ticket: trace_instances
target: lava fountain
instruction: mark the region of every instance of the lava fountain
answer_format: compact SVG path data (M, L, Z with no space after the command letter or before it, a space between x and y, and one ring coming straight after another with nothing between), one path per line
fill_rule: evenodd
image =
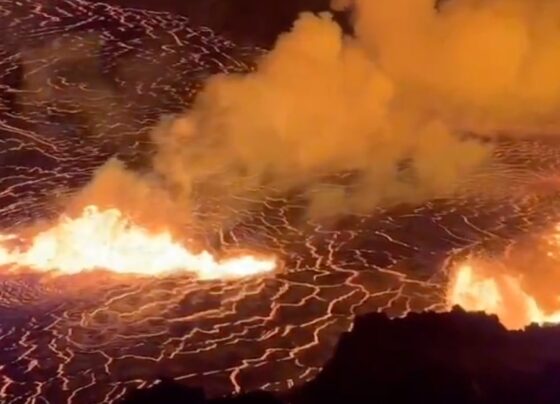
M117 208L101 210L96 206L92 205L84 208L79 217L72 218L64 214L52 227L36 234L28 240L23 240L17 235L0 235L0 265L14 271L26 268L41 272L52 271L63 274L73 274L100 269L122 274L128 274L154 276L180 272L191 272L202 280L237 278L271 272L276 268L276 260L269 258L260 258L253 255L246 255L220 260L207 251L193 252L174 239L170 232L153 233L134 223ZM9 247L15 243L28 245L25 247Z
M471 264L464 264L458 268L450 287L448 298L451 305L458 305L468 311L479 311L497 315L503 325L510 330L522 329L531 324L537 324L541 325L553 323L560 323L560 311L548 313L539 305L538 298L525 290L520 279L507 274L491 274Z
M531 324L560 324L560 287L558 282L560 275L560 225L556 225L552 233L546 234L536 242L532 240L500 258L471 258L453 268L447 296L449 306L458 305L469 311L480 311L497 315L503 325L509 329L522 329Z

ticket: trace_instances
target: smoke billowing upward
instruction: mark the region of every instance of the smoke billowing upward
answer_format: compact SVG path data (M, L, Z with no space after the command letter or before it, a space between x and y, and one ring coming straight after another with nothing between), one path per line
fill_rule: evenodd
M455 138L441 122L427 115L419 115L399 104L394 84L376 65L358 42L343 37L341 30L327 15L317 16L305 14L296 24L292 32L281 37L274 50L260 61L257 71L249 75L223 75L212 78L195 103L193 109L165 130L156 131L155 137L159 147L154 161L156 170L174 188L180 190L188 200L197 184L216 195L230 194L237 195L266 186L281 192L304 188L308 190L312 210L320 213L324 210L365 210L385 200L409 200L447 190L456 179L479 161L484 152L478 145ZM341 172L352 172L355 177L350 187L328 187L324 185L325 178ZM461 158L440 154L442 149L462 153Z
M560 76L556 75L560 62L556 18L560 16L560 7L553 1L512 0L454 0L436 3L432 0L334 1L335 8L354 7L355 37L347 37L329 15L302 14L292 31L281 36L273 50L259 61L256 71L248 74L220 75L210 78L190 109L176 119L162 123L152 134L156 147L148 186L158 188L182 212L211 200L213 208L223 209L273 193L303 191L309 200L309 215L320 216L351 212L366 212L377 205L418 201L452 194L461 180L480 167L490 155L490 147L463 135L474 132L486 135L509 133L538 134L556 129L556 111L560 103ZM135 189L145 195L144 177L114 174L124 168L114 165L102 171L102 185L115 180L114 191L131 193L127 200L135 200ZM91 196L96 194L96 181L88 189ZM134 211L142 211L142 203L133 202ZM339 174L347 174L344 180L336 180Z
M379 1L355 0L356 30L362 44L370 53L374 54L381 67L410 97L418 99L418 103L435 111L452 126L486 133L505 132L525 135L557 132L559 121L557 113L560 104L560 39L558 21L560 14L560 4L555 1L505 0L441 0L435 8L433 0L415 0Z

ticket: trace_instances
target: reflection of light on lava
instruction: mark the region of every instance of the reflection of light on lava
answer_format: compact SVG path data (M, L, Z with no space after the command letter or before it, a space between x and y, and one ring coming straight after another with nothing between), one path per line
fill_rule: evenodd
M66 274L73 274L89 270L102 269L125 274L155 275L183 271L192 272L202 279L234 278L269 272L275 269L277 263L272 259L262 259L249 255L222 260L218 260L208 252L193 253L174 240L169 232L154 234L134 224L117 209L100 210L94 206L88 206L78 218L62 217L56 225L36 235L30 240L28 249L7 246L15 237L8 235L0 236L0 265L16 268L28 268L39 271L55 271Z
M469 311L480 311L497 315L503 325L510 329L521 329L531 324L560 323L560 311L552 313L546 313L539 305L537 298L531 295L524 290L521 279L500 271L498 264L493 267L487 263L475 263L463 264L456 269L448 292L448 301L451 306L458 305Z

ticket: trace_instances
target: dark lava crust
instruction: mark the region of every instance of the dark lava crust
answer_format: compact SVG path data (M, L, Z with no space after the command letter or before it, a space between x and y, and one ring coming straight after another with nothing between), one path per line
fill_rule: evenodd
M503 248L525 235L559 221L558 180L546 182L560 170L560 149L555 144L529 140L497 144L495 154L503 188L494 199L466 196L385 210L377 208L368 215L347 217L333 224L305 221L298 198L265 200L253 211L236 211L237 225L214 233L222 248L253 248L277 254L284 264L281 273L234 282L198 282L188 276L131 279L99 274L54 279L37 275L11 275L0 272L0 399L1 403L116 403L131 389L150 386L163 376L184 384L203 387L210 397L250 390L286 391L314 378L331 356L341 334L350 329L356 316L379 311L395 317L414 311L445 309L446 261L475 248ZM134 167L142 167L150 147L146 135L162 116L186 108L206 77L217 72L248 72L262 48L241 45L169 9L152 11L138 9L148 3L127 4L136 8L77 0L0 0L0 232L60 213L59 198L73 192L89 180L94 170L116 153Z

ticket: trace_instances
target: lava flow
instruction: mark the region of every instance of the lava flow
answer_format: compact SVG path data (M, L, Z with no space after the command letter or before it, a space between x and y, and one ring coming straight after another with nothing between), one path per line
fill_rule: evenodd
M101 210L93 205L85 208L80 216L76 218L62 216L56 225L35 235L29 242L29 248L8 248L7 244L19 239L16 235L0 235L0 265L15 268L28 268L38 271L53 271L64 274L72 274L99 269L125 274L152 275L166 274L181 271L193 272L201 280L244 277L272 271L276 266L274 259L260 259L254 256L248 255L222 260L218 260L207 251L194 253L173 239L169 232L154 234L135 224L118 209Z

